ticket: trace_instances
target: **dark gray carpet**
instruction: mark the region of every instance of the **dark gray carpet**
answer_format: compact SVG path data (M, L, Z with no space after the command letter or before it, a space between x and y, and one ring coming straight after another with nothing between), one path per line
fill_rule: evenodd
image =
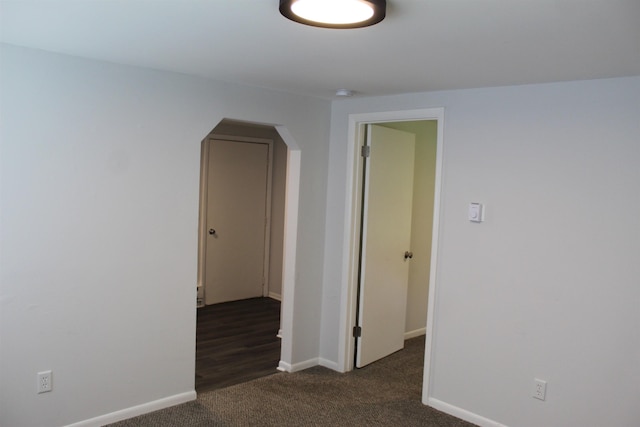
M241 384L200 394L195 401L110 425L114 427L152 426L156 427L191 426L368 426L413 426L468 427L473 425L428 407L421 404L422 372L424 349L424 337L407 340L405 349L366 367L346 374L341 374L322 367L316 367L292 374L280 373Z

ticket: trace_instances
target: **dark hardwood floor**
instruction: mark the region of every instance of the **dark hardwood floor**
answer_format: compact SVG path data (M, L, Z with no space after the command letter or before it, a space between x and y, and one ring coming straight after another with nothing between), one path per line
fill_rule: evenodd
M280 301L268 298L255 298L206 306L197 309L196 366L195 388L199 393L233 385L275 373L280 357L280 339L276 336L280 325Z

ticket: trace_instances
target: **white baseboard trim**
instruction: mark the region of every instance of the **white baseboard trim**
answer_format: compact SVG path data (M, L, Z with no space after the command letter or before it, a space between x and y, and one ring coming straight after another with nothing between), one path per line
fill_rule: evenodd
M322 358L319 358L318 363L319 361L319 365L335 371L340 372L338 365L336 362Z
M405 332L404 334L404 338L405 340L413 338L427 334L426 333L426 326L422 328L411 331Z
M291 366L292 370L289 372L295 372L303 370L311 367L316 366L319 364L318 358L314 358L304 361L296 363Z
M282 297L281 294L279 294L272 292L268 292L268 297L276 300L281 302L282 301Z
M287 363L282 361L279 362L279 366L276 368L280 371L293 373L299 371L315 366L319 365L319 358L313 358L305 361L292 364Z
M156 400L151 402L146 403L93 418L68 425L67 427L98 427L124 420L158 410L195 400L197 396L195 391L191 391Z
M482 427L508 427L502 424L466 410L433 398L429 398L427 404L433 408L454 416Z

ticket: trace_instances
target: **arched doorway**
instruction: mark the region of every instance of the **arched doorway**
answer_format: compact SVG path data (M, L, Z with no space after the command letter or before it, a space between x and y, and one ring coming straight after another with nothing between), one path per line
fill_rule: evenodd
M269 367L271 362L257 361L263 368L255 370L270 373L279 370L288 370L291 365L291 342L294 278L296 251L300 161L300 150L286 128L282 126L224 119L203 139L201 154L201 173L198 272L198 305L203 306L209 303L216 303L214 299L207 300L207 242L218 233L213 226L207 223L208 172L212 141L221 140L227 141L227 145L240 144L268 144L270 148L265 148L270 160L269 173L270 195L267 210L269 226L266 230L264 266L265 285L261 295L255 296L265 299L281 301L278 327L273 336L277 333L278 347L277 358L273 364L273 369L264 368L265 362ZM196 375L204 363L196 350ZM238 383L252 378L251 375L236 375ZM237 362L244 364L243 374L252 363L249 359ZM223 382L226 386L235 379L226 377ZM273 310L274 304L267 304L269 310ZM223 360L217 357L208 357L212 360ZM229 331L218 331L229 336ZM216 348L221 345L210 344ZM257 372L255 377L262 376ZM253 353L260 354L260 350ZM210 390L212 385L207 386Z

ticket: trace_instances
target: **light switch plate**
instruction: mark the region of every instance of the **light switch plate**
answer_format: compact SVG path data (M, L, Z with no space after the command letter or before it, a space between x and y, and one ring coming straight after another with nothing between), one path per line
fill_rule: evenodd
M483 205L480 203L475 203L475 202L469 204L468 215L468 219L472 222L482 222L484 218L483 217Z

